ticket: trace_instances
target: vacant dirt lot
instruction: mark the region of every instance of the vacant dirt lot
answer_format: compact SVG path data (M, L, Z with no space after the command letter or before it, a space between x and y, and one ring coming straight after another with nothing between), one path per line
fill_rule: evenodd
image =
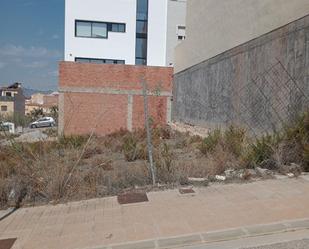
M146 133L143 129L133 132L121 131L104 137L86 136L82 137L78 136L55 138L55 132L47 133L48 139L54 137L53 141L43 140L32 143L18 141L14 138L10 138L10 145L0 145L0 206L4 208L10 206L32 205L52 202L53 203L90 198L114 195L122 192L171 188L182 185L192 185L197 184L207 186L211 181L230 182L240 182L263 178L270 178L279 173L291 177L296 177L309 169L309 119L307 113L292 126L279 133L255 139L248 137L245 130L232 126L225 131L217 130L211 131L205 138L173 130L169 127L152 127L152 139L157 185L153 186L150 178L146 137Z

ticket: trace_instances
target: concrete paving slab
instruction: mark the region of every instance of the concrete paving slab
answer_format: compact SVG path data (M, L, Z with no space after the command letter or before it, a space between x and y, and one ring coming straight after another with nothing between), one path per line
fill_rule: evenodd
M206 188L196 188L196 196L180 196L178 189L159 192L148 193L149 202L130 205L119 205L116 197L111 197L70 203L52 206L46 206L20 209L0 222L0 239L17 238L16 244L12 249L24 249L61 248L72 249L105 248L110 249L114 246L129 247L137 243L142 248L147 246L152 247L154 242L159 249L160 244L166 248L170 245L176 247L182 243L196 243L199 237L205 240L215 239L220 240L233 239L239 236L243 236L244 227L248 228L245 236L279 232L285 229L290 229L294 230L307 228L307 221L309 217L309 198L304 198L309 192L309 182L301 178L294 179L259 181L247 184L212 185Z
M199 235L188 235L190 236L185 236L173 238L162 239L158 240L158 244L159 248L166 248L178 246L193 245L191 244L201 243L202 241L201 236Z
M304 180L309 181L309 174L305 174L307 175L302 175L301 178L306 179Z
M230 241L226 241L210 243L205 243L200 245L196 245L185 247L181 247L181 249L241 249L248 248L252 249L256 247L260 249L261 245L263 249L297 249L306 249L309 247L295 247L296 244L295 241L305 241L309 239L309 235L308 231L299 231L295 232L291 232L278 234L273 234L264 236L252 237L243 238L236 240ZM279 248L277 243L284 244ZM305 245L307 244L302 244Z
M287 227L285 224L279 223L277 224L270 224L253 226L249 227L245 227L244 229L247 233L247 234L251 236L255 236L259 235L275 233L287 231Z
M238 229L234 229L222 231L209 232L209 233L202 234L203 239L205 242L209 242L226 240L237 239L243 237L247 235L245 231L243 229L239 228Z
M309 227L309 219L304 219L306 220L301 220L291 221L286 223L287 227L291 229L305 229L303 228L308 229Z
M128 244L113 246L111 246L111 249L155 249L156 247L156 245L154 241L148 241L144 242L134 243Z
M0 210L0 221L4 219L11 214L17 209L14 208L9 208L5 210Z

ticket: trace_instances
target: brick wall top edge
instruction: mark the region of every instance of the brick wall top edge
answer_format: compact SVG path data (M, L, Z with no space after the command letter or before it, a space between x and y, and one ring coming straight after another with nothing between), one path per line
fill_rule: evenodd
M171 91L172 87L173 73L173 68L169 67L136 66L132 65L122 65L100 64L79 63L71 62L60 62L59 67L59 87L105 87L123 90L140 90L142 87L140 82L142 77L146 80L149 90L153 90L159 88L163 91Z

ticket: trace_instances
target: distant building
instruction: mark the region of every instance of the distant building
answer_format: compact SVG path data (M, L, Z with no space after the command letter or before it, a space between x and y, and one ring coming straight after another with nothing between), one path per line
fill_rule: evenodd
M46 96L42 93L36 93L31 95L31 100L30 98L31 103L37 104L39 105L43 105L44 101L44 96Z
M126 129L130 131L144 127L144 111L142 79L146 80L148 91L146 91L149 98L149 112L155 125L164 125L170 121L171 113L174 50L185 38L186 0L65 0L65 38L64 61L59 64L59 134L89 134L94 132L98 135L105 135L121 129Z
M26 114L30 114L33 111L37 109L42 109L45 114L46 112L46 114L50 113L50 109L53 107L58 107L58 98L59 94L58 92L54 92L50 94L45 94L39 93L33 94L30 99L26 100Z
M65 61L73 61L87 63L112 64L146 65L151 66L168 66L173 65L174 59L174 49L185 37L186 0L87 0L65 0Z
M17 114L24 115L25 113L25 97L24 97L22 88L20 83L15 83L7 87L4 87L0 88L0 115L8 115Z
M58 107L58 102L59 94L58 92L54 92L48 95L44 95L43 98L43 104L44 108L48 108L49 109L53 107Z

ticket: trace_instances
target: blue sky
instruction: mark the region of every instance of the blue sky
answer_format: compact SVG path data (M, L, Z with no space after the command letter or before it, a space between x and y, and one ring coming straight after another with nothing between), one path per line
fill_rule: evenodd
M42 90L53 90L57 89L58 77L58 62L63 59L64 36L64 0L0 0L0 85L9 84L15 82L22 82L24 87Z

